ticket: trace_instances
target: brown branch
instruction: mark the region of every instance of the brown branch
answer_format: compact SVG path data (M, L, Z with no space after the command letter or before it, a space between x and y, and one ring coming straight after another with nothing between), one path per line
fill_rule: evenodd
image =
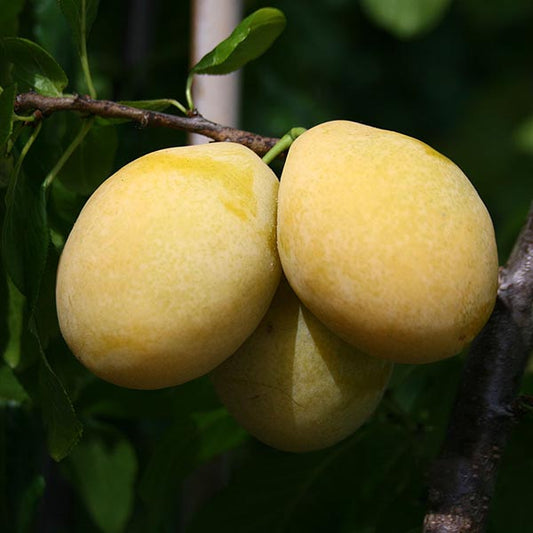
M74 111L79 113L113 119L125 119L139 124L144 127L161 127L182 130L203 135L217 141L232 141L246 146L262 157L279 139L263 136L246 131L221 125L208 120L196 113L189 116L182 116L141 109L106 100L94 100L86 96L77 95L57 97L50 97L31 92L19 94L15 99L15 112L20 113L36 112L46 117L56 112L63 111Z
M429 483L429 511L424 520L424 533L479 533L485 531L489 507L493 494L496 475L502 454L515 419L515 401L528 358L533 346L533 204L526 222L506 266L500 271L500 282L496 306L489 321L472 345L466 362L446 436L439 456L432 467Z

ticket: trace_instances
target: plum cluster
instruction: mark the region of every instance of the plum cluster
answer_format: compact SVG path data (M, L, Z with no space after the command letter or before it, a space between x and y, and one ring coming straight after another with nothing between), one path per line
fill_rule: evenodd
M307 130L291 146L279 181L267 165L250 150L233 142L172 148L150 153L123 167L96 190L84 207L67 240L59 264L57 282L57 310L62 334L75 356L96 375L119 386L146 389L174 386L212 372L213 382L222 402L241 424L262 442L286 451L308 451L332 445L356 430L376 409L388 382L393 363L427 363L457 354L482 328L493 309L497 288L498 260L493 227L489 214L471 183L457 166L424 143L400 134L346 121L332 121Z

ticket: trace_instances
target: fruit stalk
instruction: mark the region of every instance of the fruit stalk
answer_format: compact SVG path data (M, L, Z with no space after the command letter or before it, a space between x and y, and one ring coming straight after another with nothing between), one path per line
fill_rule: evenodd
M485 531L498 468L508 437L517 418L516 399L529 354L533 348L533 203L526 223L504 268L500 272L497 303L489 321L471 346L451 415L448 430L439 456L434 463L430 473L429 488L429 511L424 520L424 533L455 533L462 532L477 533Z

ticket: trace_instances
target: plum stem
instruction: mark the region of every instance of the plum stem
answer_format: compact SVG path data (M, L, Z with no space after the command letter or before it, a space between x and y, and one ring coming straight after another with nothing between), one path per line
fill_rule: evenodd
M262 159L266 164L270 164L273 160L279 156L284 152L289 149L292 144L296 138L306 131L306 129L301 127L294 127L286 134L264 155Z

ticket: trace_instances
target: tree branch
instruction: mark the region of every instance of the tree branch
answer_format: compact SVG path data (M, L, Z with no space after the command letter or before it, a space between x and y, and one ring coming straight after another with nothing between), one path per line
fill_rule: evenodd
M430 510L424 520L424 533L479 533L485 531L490 503L494 490L496 475L505 444L515 421L515 402L528 358L533 346L533 203L527 221L517 241L507 264L500 272L500 280L496 305L488 323L472 344L452 411L448 430L441 451L430 472L429 492Z
M259 155L263 155L276 144L279 139L259 135L246 131L221 125L210 121L197 113L190 116L182 116L141 109L106 100L95 100L85 96L77 95L58 97L52 97L44 96L34 92L18 94L15 101L15 112L20 113L37 112L45 116L61 111L73 111L88 115L94 115L105 118L116 119L125 119L139 124L144 127L161 127L182 130L203 135L217 141L232 141L246 146Z

